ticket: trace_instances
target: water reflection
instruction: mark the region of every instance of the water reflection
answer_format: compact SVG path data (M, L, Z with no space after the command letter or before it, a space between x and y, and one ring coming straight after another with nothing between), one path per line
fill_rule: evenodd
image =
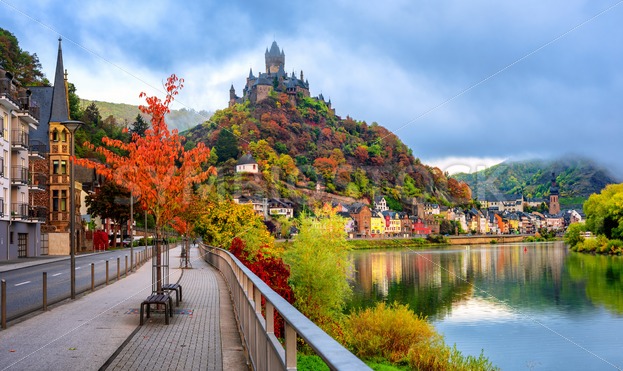
M623 331L623 258L572 253L561 243L491 245L425 250L396 250L356 251L351 254L355 266L353 296L348 309L374 306L377 301L396 302L407 305L417 313L425 314L445 336L450 344L456 343L461 352L477 355L484 349L486 355L503 369L524 369L528 366L544 369L595 369L610 364L623 365L620 336Z

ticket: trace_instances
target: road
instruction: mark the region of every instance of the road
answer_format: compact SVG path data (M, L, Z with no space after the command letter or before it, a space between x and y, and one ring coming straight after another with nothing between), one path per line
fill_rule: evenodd
M31 312L42 308L43 298L43 272L47 272L47 295L48 305L61 301L70 297L71 286L70 273L70 258L67 259L25 267L4 272L0 272L0 279L6 280L7 320L12 320ZM91 264L94 264L94 276L95 286L106 283L106 261L108 261L109 283L117 278L117 258L119 258L119 272L122 277L125 273L127 256L127 268L130 269L130 248L108 251L80 256L76 256L76 293L81 293L91 289ZM135 247L134 252L144 251L145 247Z

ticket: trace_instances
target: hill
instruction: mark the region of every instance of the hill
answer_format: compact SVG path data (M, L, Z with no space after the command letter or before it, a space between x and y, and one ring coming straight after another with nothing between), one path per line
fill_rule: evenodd
M140 112L137 106L121 103L114 103L99 101L80 99L80 107L83 110L93 102L98 107L101 117L105 119L110 116L114 117L117 122L125 126L132 124ZM170 129L177 129L181 131L189 129L209 119L213 113L204 110L198 111L183 108L179 110L172 110L166 117L167 123Z
M218 164L222 178L219 186L222 193L262 193L271 197L279 196L306 200L310 191L322 189L329 193L351 198L372 200L374 196L382 195L389 196L394 211L412 203L415 196L421 200L446 204L467 202L471 195L467 185L447 178L441 170L424 165L398 137L377 123L368 124L349 117L341 118L321 99L307 97L300 95L295 100L283 93L272 92L268 98L255 104L247 102L217 111L210 120L183 133L187 137L189 146L201 141L214 150L214 163ZM252 154L262 170L261 175L241 177L232 173L238 158L247 152Z
M580 204L594 193L598 193L608 184L620 182L608 170L600 166L590 159L578 157L567 157L562 159L552 160L534 160L505 162L475 173L467 174L463 173L452 175L455 179L466 182L473 191L474 197L480 197L490 193L502 193L506 194L523 193L526 198L540 198L548 196L553 173L560 188L561 204Z

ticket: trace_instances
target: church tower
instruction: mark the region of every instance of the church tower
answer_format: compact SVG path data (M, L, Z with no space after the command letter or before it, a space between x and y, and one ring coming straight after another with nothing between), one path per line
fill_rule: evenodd
M559 189L556 183L556 178L554 173L552 173L552 177L550 189L549 209L549 213L553 215L560 213L559 194Z
M267 48L265 55L266 69L266 73L273 74L277 73L280 69L284 71L285 65L285 56L284 51L280 49L274 40L269 51Z

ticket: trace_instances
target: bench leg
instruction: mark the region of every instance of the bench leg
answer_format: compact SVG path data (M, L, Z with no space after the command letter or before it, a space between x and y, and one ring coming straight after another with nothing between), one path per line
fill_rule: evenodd
M180 284L179 289L179 301L182 302L182 287Z
M170 317L173 317L173 312L172 299L169 295L169 300L168 298L169 303Z
M144 303L142 303L140 307L140 325L142 326L144 323L143 314L144 316Z
M164 311L165 319L165 324L168 325L169 325L169 316L167 314L167 309L171 308L170 305L171 300L169 297L169 305L168 303L167 305L165 301L165 312Z

